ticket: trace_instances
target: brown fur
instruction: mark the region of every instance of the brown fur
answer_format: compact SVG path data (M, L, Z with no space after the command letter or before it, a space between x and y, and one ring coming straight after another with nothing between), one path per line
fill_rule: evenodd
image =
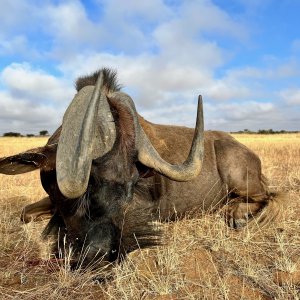
M135 150L135 132L134 128L133 117L125 106L117 100L110 97L109 101L111 108L112 111L114 116L115 122L118 126L117 131L118 137L117 139L120 144L120 148L123 152L131 155L134 154Z
M249 149L224 132L216 131L205 131L205 156L202 171L198 178L189 182L174 182L158 174L152 178L148 179L148 184L152 184L153 188L152 193L155 194L159 202L159 214L160 218L165 219L177 217L183 215L187 212L196 208L206 210L213 210L226 204L229 198L240 198L239 203L244 203L255 202L256 211L252 213L248 205L231 204L231 215L236 216L239 211L238 219L231 218L230 222L233 227L240 227L241 213L246 221L252 220L256 223L265 224L275 219L279 216L282 209L283 196L272 194L269 192L266 184L266 179L261 172L261 164L257 155ZM162 125L153 124L140 117L139 120L141 125L148 136L151 142L162 157L170 163L182 163L188 155L191 143L193 138L194 130L187 127ZM231 216L226 216L227 220Z

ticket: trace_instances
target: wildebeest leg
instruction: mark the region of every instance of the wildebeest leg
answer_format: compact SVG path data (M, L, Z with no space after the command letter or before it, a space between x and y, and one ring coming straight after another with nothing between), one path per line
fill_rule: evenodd
M245 226L249 220L250 220L254 217L265 207L266 203L264 202L253 202L249 203L246 199L241 200L245 202L237 202L241 199L240 198L236 198L230 203L224 206L223 210L225 219L229 226L233 228L237 228L237 229Z
M21 219L24 223L28 223L31 221L37 221L42 220L42 219L51 217L53 214L53 208L52 203L49 197L46 197L41 200L32 204L28 205L24 207L21 213Z
M267 205L269 198L261 171L261 162L257 155L243 145L235 142L218 140L215 143L216 156L219 173L230 194L229 195L232 200L223 209L227 221L230 227L239 228L245 226L248 220L254 217Z

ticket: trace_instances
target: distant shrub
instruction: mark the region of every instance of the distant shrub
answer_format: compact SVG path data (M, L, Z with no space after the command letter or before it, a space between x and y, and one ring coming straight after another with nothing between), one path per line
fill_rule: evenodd
M275 131L272 130L274 129L269 129L267 130L263 129L259 129L258 132L260 134L270 134L279 133Z
M36 135L32 134L28 134L25 136L30 137L34 137Z
M47 130L43 130L38 133L42 136L45 136L49 134Z
M278 134L293 133L297 133L300 131L290 131L282 130L278 131L271 129L260 129L256 132L257 131L252 131L248 129L245 129L242 131L243 130L231 132L229 133L236 134L268 134Z
M8 133L4 133L3 136L6 137L19 137L23 136L19 133L15 132L6 132Z

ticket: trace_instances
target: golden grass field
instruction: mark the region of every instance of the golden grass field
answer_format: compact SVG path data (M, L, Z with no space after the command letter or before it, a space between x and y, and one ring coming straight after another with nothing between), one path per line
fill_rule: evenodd
M261 157L264 174L268 177L271 188L286 193L286 202L283 217L276 223L263 228L256 226L238 231L228 228L220 213L202 214L169 224L163 225L165 230L165 245L149 250L141 250L131 253L123 264L114 267L110 272L110 279L105 282L98 282L95 271L69 272L67 259L61 264L52 260L46 243L40 240L40 234L47 221L25 224L20 223L19 215L23 206L41 199L45 194L39 182L39 173L35 172L14 176L0 175L0 299L7 299L226 299L300 299L300 133L276 135L234 135L238 140L252 149ZM11 155L46 143L46 138L0 138L0 157Z

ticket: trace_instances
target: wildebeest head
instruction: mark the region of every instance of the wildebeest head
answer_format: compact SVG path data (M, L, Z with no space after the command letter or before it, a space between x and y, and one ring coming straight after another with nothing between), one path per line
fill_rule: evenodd
M177 181L184 181L192 179L200 173L203 156L203 122L201 97L199 97L197 121L195 133L189 156L183 164L177 165L172 165L162 159L150 142L139 122L135 106L130 96L120 91L115 79L115 73L107 69L102 69L91 76L79 79L77 86L78 91L64 115L62 126L48 141L48 145L35 151L4 159L0 163L0 172L8 174L14 174L26 172L37 167L41 167L41 178L43 186L49 195L54 214L45 230L45 235L52 233L60 234L60 243L64 242L73 249L75 261L81 260L85 266L92 261L113 261L123 254L134 249L132 240L141 247L150 245L156 242L155 233L148 224L151 212L141 208L131 209L136 185L141 178L141 170L150 169ZM26 156L27 166L24 167L24 161L21 156Z

